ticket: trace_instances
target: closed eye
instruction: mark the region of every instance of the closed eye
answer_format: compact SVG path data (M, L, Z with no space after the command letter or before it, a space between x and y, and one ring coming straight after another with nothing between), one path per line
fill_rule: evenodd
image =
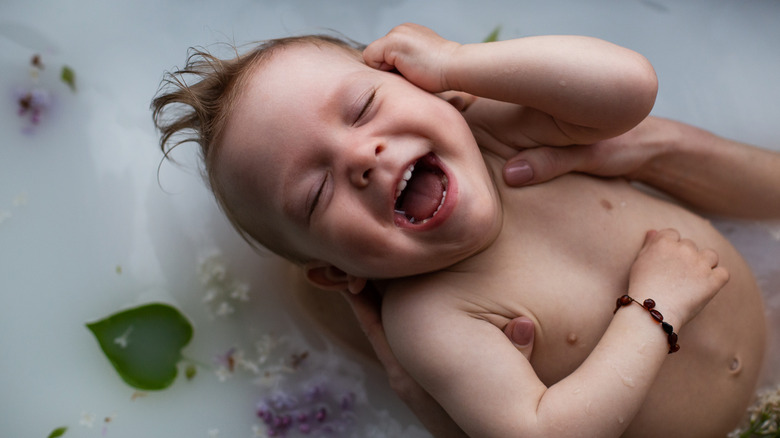
M328 178L328 174L326 173L320 184L314 197L310 205L307 217L309 221L310 221L313 214L320 200L326 184Z
M374 101L376 94L376 89L372 89L366 101L356 119L354 123L356 124L361 121L361 120L365 115L371 107Z

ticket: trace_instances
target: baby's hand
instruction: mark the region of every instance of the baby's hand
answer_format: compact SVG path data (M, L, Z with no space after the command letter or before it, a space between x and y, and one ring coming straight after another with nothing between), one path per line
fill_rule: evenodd
M447 64L451 59L453 54L460 44L444 39L430 29L416 24L407 23L397 26L386 35L367 46L363 53L364 60L370 67L387 71L396 69L408 80L419 87L434 93L452 89L446 78Z
M652 230L647 233L644 244L631 268L629 286L629 294L640 302L649 297L656 301L658 309L677 330L699 313L703 308L728 281L729 275L725 268L718 266L718 254L710 249L699 249L695 243L688 239L681 239L679 233L671 228L659 231Z

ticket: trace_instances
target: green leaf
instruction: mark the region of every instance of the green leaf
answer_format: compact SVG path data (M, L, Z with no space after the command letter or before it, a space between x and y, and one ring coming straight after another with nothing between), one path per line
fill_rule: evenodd
M67 66L63 66L61 72L60 79L70 87L71 91L76 92L75 73L71 68Z
M493 31L483 40L484 43L497 41L498 39L499 34L500 34L501 27L500 25L496 27L495 27Z
M60 437L65 434L68 428L66 427L60 427L58 428L53 430L48 436L48 438L55 438Z
M182 358L181 351L191 340L193 332L192 324L177 309L169 305L160 303L152 303L116 313L96 322L86 324L98 340L101 348L122 379L132 387L142 390L158 390L165 389L173 383L178 373L177 364Z

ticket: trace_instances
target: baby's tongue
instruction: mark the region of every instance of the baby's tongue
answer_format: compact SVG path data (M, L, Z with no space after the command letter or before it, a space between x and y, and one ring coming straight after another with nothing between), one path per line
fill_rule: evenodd
M442 185L441 175L424 169L415 170L412 177L408 182L403 194L403 198L400 207L407 217L416 221L420 221L432 217L441 203L444 189Z

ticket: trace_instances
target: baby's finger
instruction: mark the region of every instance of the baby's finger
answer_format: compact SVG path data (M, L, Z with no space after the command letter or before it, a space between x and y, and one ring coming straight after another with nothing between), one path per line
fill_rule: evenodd
M680 233L675 229L671 228L666 228L668 229L663 229L658 231L654 236L649 239L651 240L655 240L668 239L672 241L679 242L681 239Z
M648 230L645 236L644 245L644 246L648 245L651 241L653 241L658 232L657 230Z
M713 267L713 276L718 283L720 289L729 281L730 277L730 273L725 268L720 266Z
M713 250L708 248L700 251L701 255L710 267L714 269L718 266L719 260L719 255Z
M364 49L362 54L365 63L370 67L384 71L392 71L395 67L395 56L391 47L391 42L387 35L371 43Z

